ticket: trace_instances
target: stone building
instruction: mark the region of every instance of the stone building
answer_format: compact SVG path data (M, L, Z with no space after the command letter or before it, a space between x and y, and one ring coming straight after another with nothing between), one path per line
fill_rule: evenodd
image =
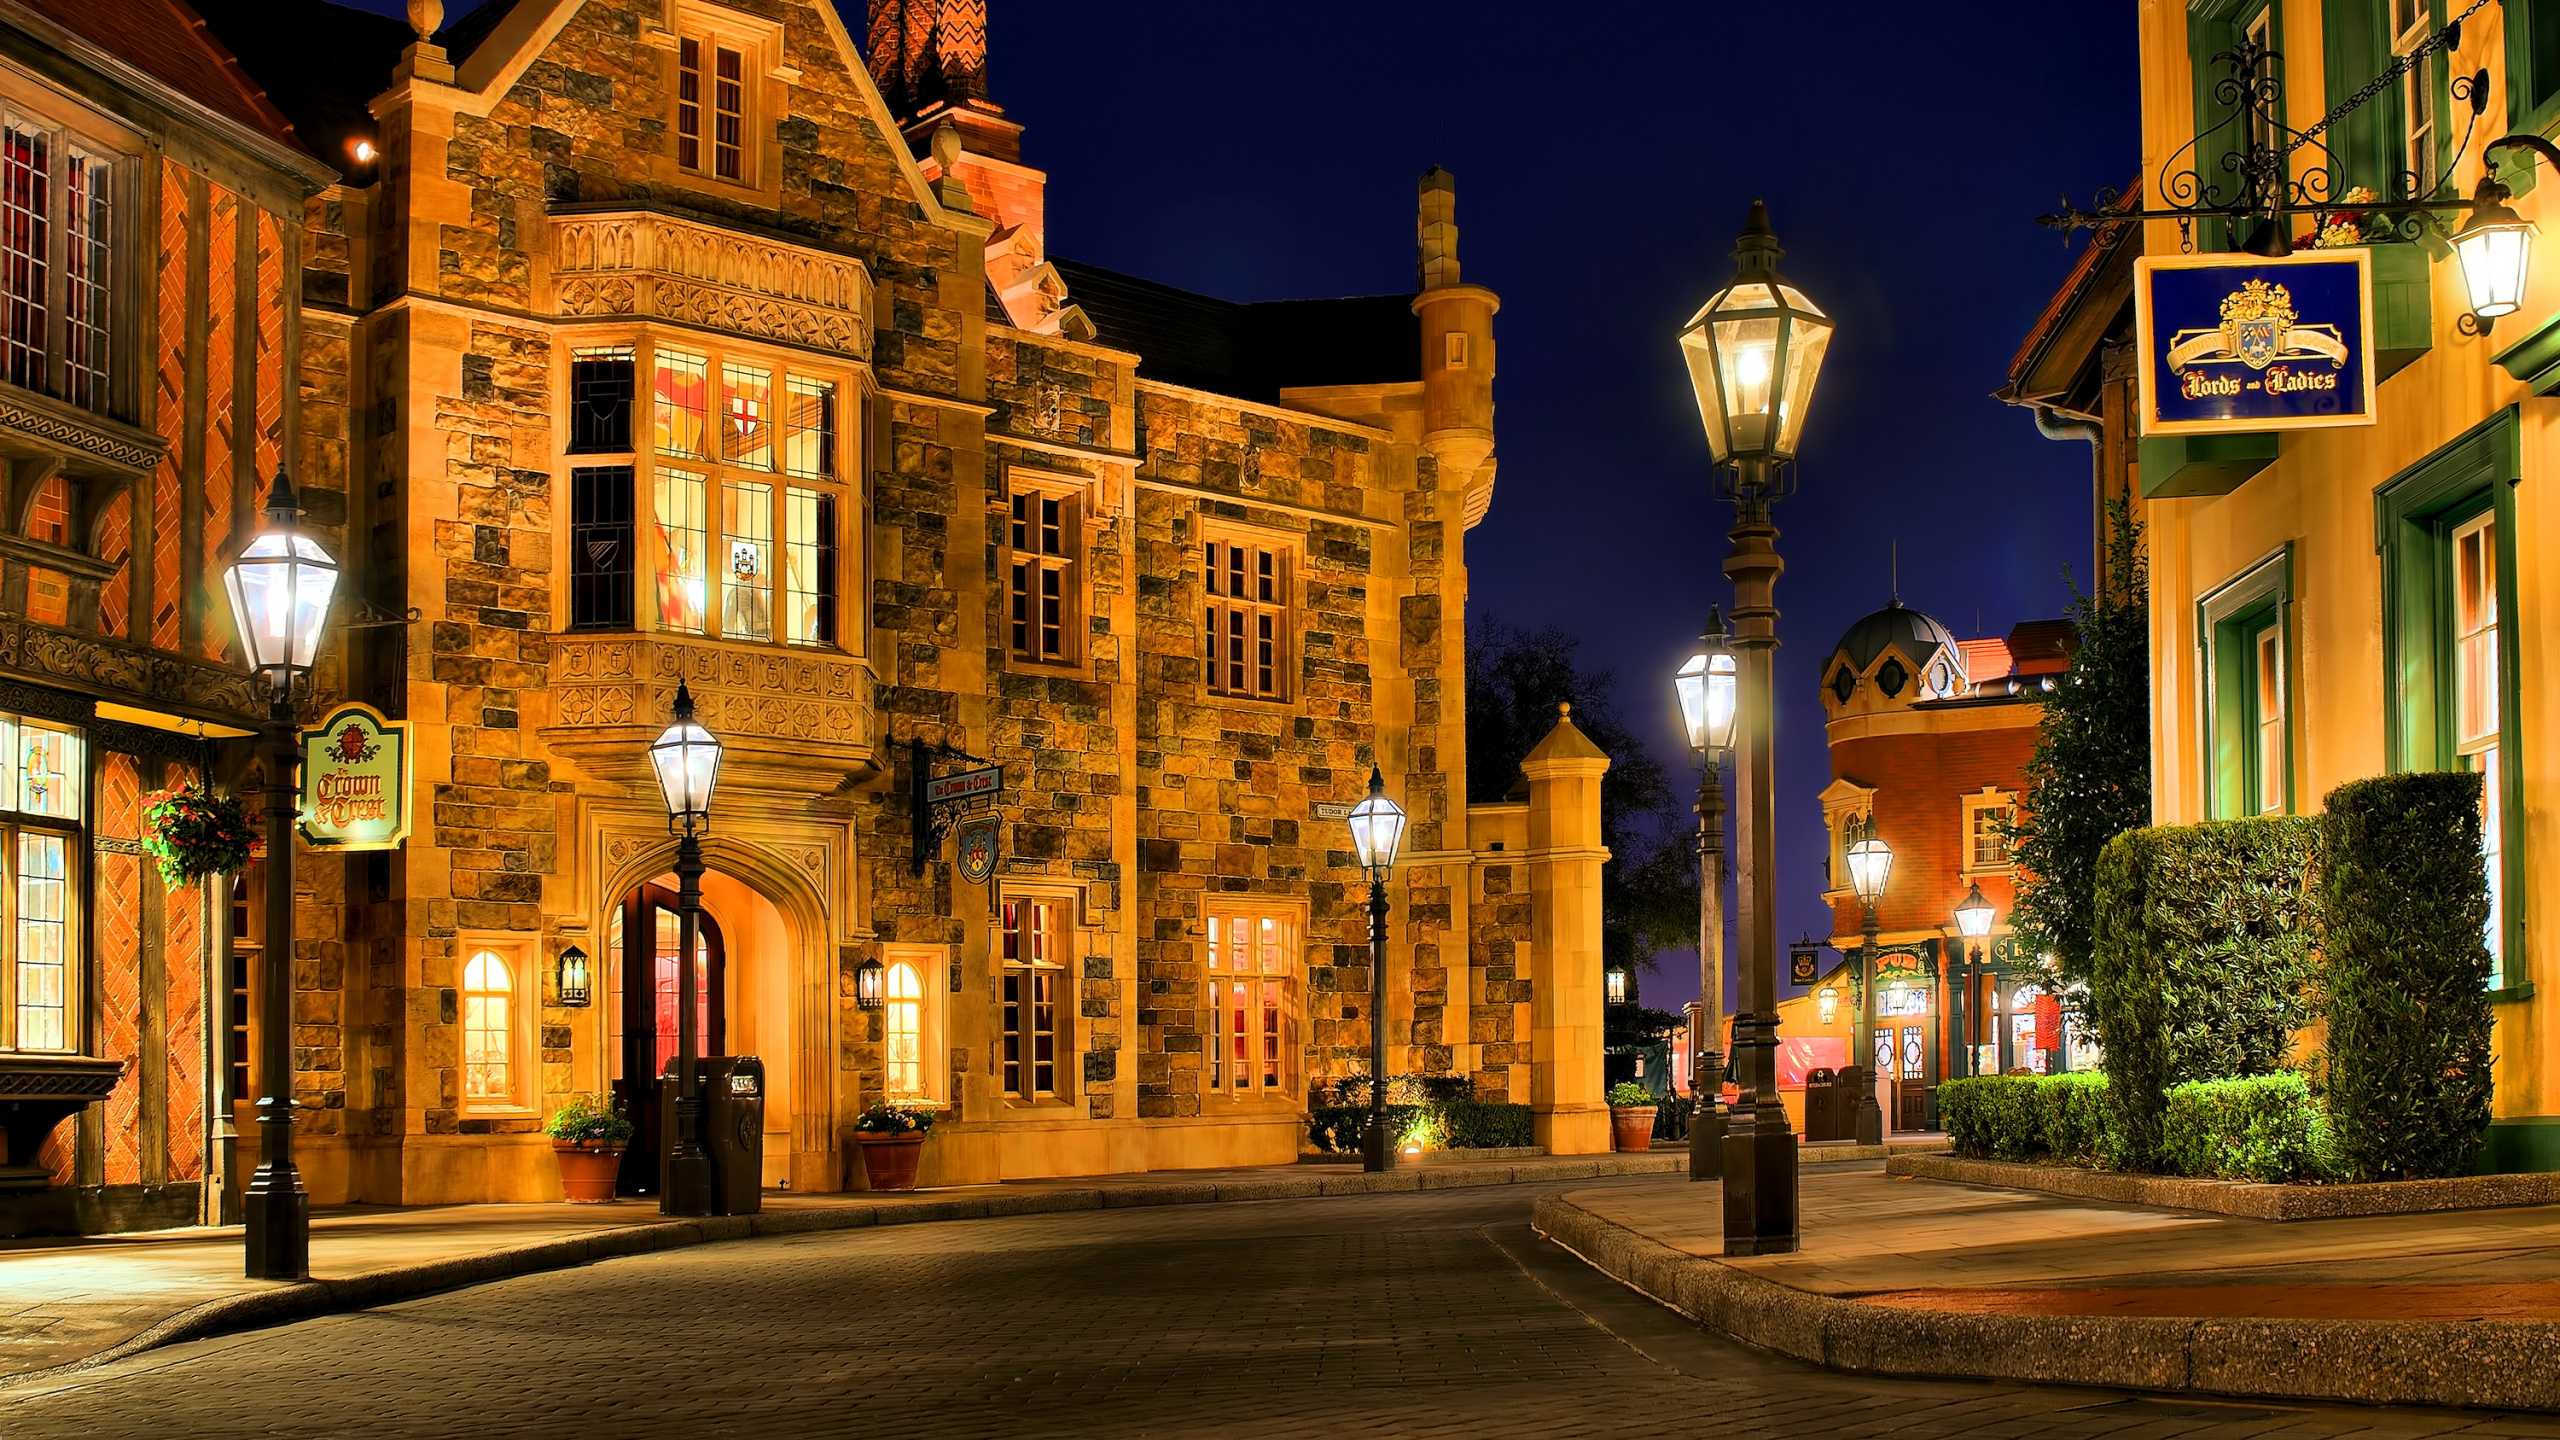
M542 1121L570 1093L640 1093L675 1048L672 835L644 756L683 684L726 747L704 881L704 1048L766 1062L765 1181L807 1191L859 1185L848 1127L883 1097L941 1103L925 1182L1287 1161L1302 1149L1311 1094L1358 1067L1382 1017L1395 1071L1470 1075L1480 1096L1533 1103L1551 1149L1607 1149L1599 1086L1597 750L1565 721L1528 762L1529 800L1468 810L1462 797L1464 538L1493 497L1494 294L1461 281L1451 177L1422 177L1412 294L1240 306L1054 257L1020 124L988 97L984 0L877 0L854 28L829 0L490 0L448 28L436 0L412 0L407 26L314 0L201 0L210 28L342 179L308 199L293 247L304 483L341 505L352 602L398 623L343 632L320 697L362 700L411 727L416 828L401 850L302 862L294 1002L301 1169L316 1201L531 1200L559 1193ZM1364 886L1340 818L1376 768L1413 818L1391 889L1388 1013L1371 1014ZM919 779L1001 764L994 875L962 879L948 839L918 847ZM590 961L591 1004L559 986L571 950Z
M1828 944L1843 957L1806 995L1782 1006L1781 1035L1825 1042L1797 1049L1798 1069L1855 1062L1871 1066L1887 1131L1935 1128L1932 1091L1945 1078L2026 1068L2042 1071L2053 1059L2035 1047L2035 965L2012 950L2009 925L2014 871L2004 825L2016 812L2041 710L2032 697L2066 667L2067 621L2026 621L2004 636L1961 641L1933 617L1895 601L1849 627L1822 668L1822 694L1834 780L1820 795L1828 846L1826 898L1835 918ZM1877 905L1878 951L1863 961L1864 909L1852 883L1845 851L1870 825L1894 853L1887 885ZM1953 913L1976 886L1997 916L1969 970ZM1876 990L1870 1053L1853 1056L1851 1042L1862 985Z
M325 534L343 511L343 454L320 439L342 397L289 382L328 360L296 323L304 204L332 178L233 61L172 7L135 0L12 0L0 6L0 281L8 318L0 339L0 1099L0 1235L182 1224L215 1218L230 1139L223 1101L245 1056L241 1033L218 1021L240 1005L252 956L224 945L230 906L223 885L165 886L141 845L147 794L228 768L234 738L263 717L218 601L219 571L254 520L268 478L289 462L304 471Z

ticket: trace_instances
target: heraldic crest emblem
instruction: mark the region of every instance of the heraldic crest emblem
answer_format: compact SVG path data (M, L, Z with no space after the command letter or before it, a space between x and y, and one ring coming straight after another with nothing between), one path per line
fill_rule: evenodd
M2335 325L2299 325L2292 295L2284 285L2253 278L2222 299L2218 328L2181 330L2174 336L2166 359L2173 374L2197 364L2238 363L2262 372L2273 362L2323 359L2341 368L2347 360L2346 346Z

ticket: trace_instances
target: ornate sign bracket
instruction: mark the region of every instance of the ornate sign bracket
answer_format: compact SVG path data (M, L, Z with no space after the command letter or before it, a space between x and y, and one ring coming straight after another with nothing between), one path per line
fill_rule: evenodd
M1002 766L944 744L929 744L918 737L909 741L913 873L921 876L940 849L942 841L960 815L991 810L1002 788ZM938 757L968 762L977 768L941 777L931 775L932 762ZM990 840L986 869L992 869L992 844ZM982 872L969 878L985 878Z

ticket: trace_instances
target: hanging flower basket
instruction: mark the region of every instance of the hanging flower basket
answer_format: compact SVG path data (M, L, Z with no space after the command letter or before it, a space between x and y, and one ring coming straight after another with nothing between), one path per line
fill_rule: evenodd
M158 863L164 883L171 889L181 888L204 876L237 871L248 861L256 834L238 798L214 793L199 780L143 796L143 849Z

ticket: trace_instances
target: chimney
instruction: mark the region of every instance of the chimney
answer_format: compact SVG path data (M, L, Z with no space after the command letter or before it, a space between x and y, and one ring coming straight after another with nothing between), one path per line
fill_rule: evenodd
M868 64L914 153L921 159L929 154L931 136L945 121L957 127L969 153L1018 164L1020 126L1004 118L1004 111L987 98L987 0L868 0Z

